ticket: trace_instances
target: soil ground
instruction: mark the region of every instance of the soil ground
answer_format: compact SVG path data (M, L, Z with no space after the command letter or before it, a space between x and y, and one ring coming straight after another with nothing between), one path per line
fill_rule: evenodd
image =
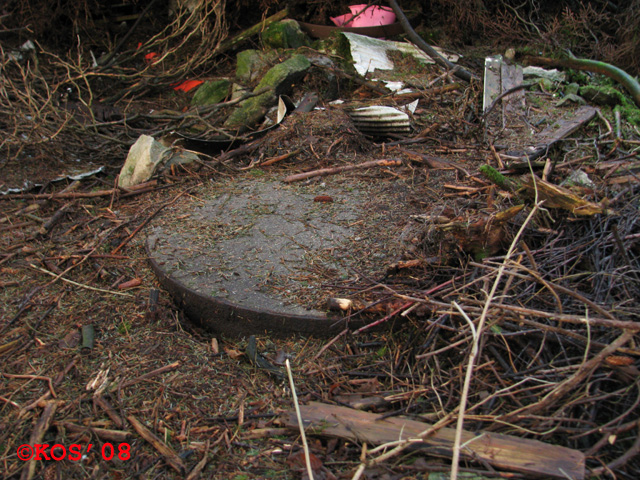
M422 94L412 137L381 140L362 137L344 117L292 116L251 154L227 160L207 159L201 168L174 169L142 192L122 193L112 188L130 142L100 133L87 142L56 143L57 153L42 157L1 160L7 184L42 183L36 190L0 197L0 402L0 470L6 478L81 479L169 478L280 479L305 478L299 432L280 428L279 415L293 408L289 384L254 363L246 353L249 339L218 336L193 325L160 286L148 264L144 244L156 216L167 213L179 222L182 204L202 202L203 186L268 174L276 178L313 169L391 158L402 160L402 166L372 168L344 174L356 184L377 181L411 190L406 209L393 208L406 248L392 265L382 264L375 276L350 272L339 287L368 308L345 313L388 322L376 332L344 333L334 338L279 337L256 331L257 350L279 369L289 357L300 403L315 401L344 405L375 399L374 411L393 416L405 415L434 423L458 407L473 339L470 321L478 323L485 305L491 303L470 390L465 429L494 431L572 448L587 453L587 472L602 478L638 478L639 352L638 346L639 234L637 159L640 132L622 120L622 132L617 136L615 115L609 110L551 150L533 168L542 179L547 158L554 167L545 177L557 185L577 169L587 173L594 184L574 186L573 193L610 211L585 217L535 204L535 199L497 187L477 170L489 163L515 180L525 180L530 167L515 161L500 166L499 154L533 143L537 133L576 106L557 107L554 92L527 92L529 111L519 132L482 129L477 113L481 97L477 87L465 85ZM318 434L307 439L317 465L315 478L352 478L366 446ZM416 450L367 467L363 479L433 479L450 469L450 460ZM17 455L21 444L94 445L80 460L23 462ZM164 92L126 107L138 111L188 107L188 96ZM66 178L56 182L59 160L104 166L104 171L75 182ZM491 466L464 458L460 467L474 478L505 478ZM375 101L375 92L349 86L349 101ZM266 167L259 163L298 149L298 155ZM491 302L486 299L501 271L504 275ZM430 80L443 75L435 65L423 73ZM504 218L499 215L522 203L525 208ZM508 255L508 248L524 224L524 232ZM107 461L108 444L116 445L115 457ZM456 310L454 301L471 317L469 322ZM65 196L47 197L70 187ZM298 93L313 87L312 77Z

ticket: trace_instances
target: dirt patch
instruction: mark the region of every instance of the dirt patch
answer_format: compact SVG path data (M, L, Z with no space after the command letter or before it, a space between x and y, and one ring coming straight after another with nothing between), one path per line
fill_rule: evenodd
M267 138L260 150L261 158L269 158L274 157L297 150L301 151L297 157L299 161L310 160L320 167L339 162L346 162L353 161L357 156L372 151L371 141L366 139L354 126L352 121L342 108L328 107L307 113L295 113L285 120L279 129Z

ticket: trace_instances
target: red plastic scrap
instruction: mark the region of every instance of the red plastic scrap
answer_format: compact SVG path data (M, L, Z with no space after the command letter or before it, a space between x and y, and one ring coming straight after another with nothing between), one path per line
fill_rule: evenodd
M200 85L204 82L200 80L187 80L180 83L170 85L172 86L174 90L179 91L187 92Z

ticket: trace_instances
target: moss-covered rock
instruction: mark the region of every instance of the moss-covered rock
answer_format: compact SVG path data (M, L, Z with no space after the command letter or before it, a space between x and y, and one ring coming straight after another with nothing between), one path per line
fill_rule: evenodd
M607 86L586 85L580 88L580 96L597 105L614 106L623 103L623 94L614 88Z
M321 42L319 50L324 53L331 56L342 60L341 64L345 67L349 68L355 73L355 69L353 66L353 58L351 54L351 48L350 43L346 36L340 32L335 32L326 39Z
M261 34L262 43L266 47L277 49L296 49L303 46L307 46L311 44L309 37L301 30L299 24L294 20L290 19L286 19L281 21L270 24Z
M267 70L269 65L275 62L277 56L277 52L262 52L258 50L250 49L239 52L236 57L236 79L240 84L249 85L255 82Z
M264 116L267 110L276 103L278 96L289 92L293 84L302 78L311 65L308 59L303 55L297 54L285 61L271 68L260 81L254 92L257 92L265 88L270 90L257 96L250 98L245 101L235 110L231 114L225 123L225 127L229 128L238 129L248 128L253 126L259 122Z
M222 102L229 94L231 83L229 80L223 79L218 80L207 81L198 88L192 99L191 103L192 105L201 106L215 104Z
M264 87L273 87L275 91L275 95L281 95L289 92L293 84L302 78L311 65L309 61L304 55L296 54L287 60L271 68L261 80L256 88L258 90Z
M568 83L564 88L564 94L567 95L579 95L580 85L576 83Z

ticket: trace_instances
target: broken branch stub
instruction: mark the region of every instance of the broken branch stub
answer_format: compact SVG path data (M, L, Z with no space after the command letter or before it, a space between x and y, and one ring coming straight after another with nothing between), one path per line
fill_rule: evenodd
M576 215L587 216L610 212L599 204L585 200L579 197L566 188L556 185L536 177L535 182L533 178L527 179L522 185L524 193L531 198L535 197L537 191L539 201L544 201L544 208L559 208L567 210Z

